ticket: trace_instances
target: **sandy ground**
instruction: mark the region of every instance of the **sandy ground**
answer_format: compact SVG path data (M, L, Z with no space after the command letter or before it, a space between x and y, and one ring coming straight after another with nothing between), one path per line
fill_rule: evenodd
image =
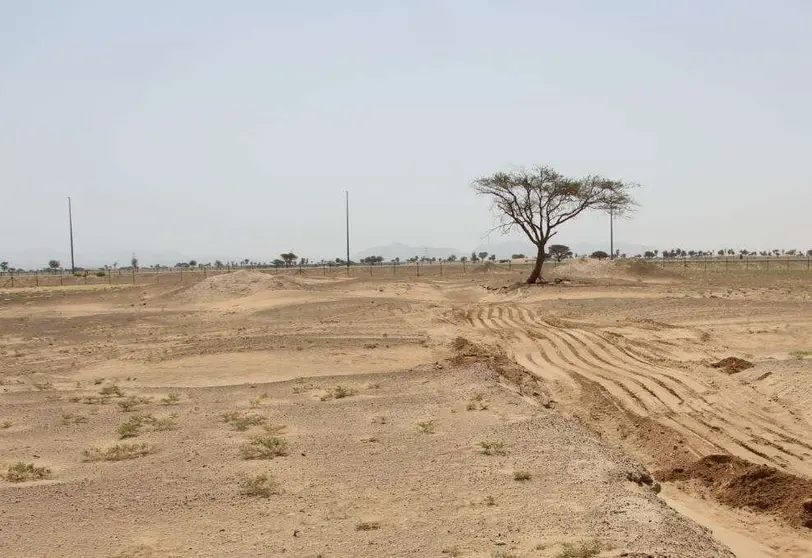
M440 278L332 279L238 273L216 276L192 286L76 287L10 290L0 294L0 473L0 555L7 556L580 556L812 556L812 515L803 505L812 495L812 275L803 273L701 274L689 277L648 267L577 262L554 269L559 285L516 286L520 276L495 267ZM134 459L92 462L92 449L139 443ZM246 481L265 474L272 484L268 497L245 495ZM5 469L18 462L48 469L20 483ZM243 459L263 440L279 450L273 459ZM747 361L741 370L711 367L727 356Z

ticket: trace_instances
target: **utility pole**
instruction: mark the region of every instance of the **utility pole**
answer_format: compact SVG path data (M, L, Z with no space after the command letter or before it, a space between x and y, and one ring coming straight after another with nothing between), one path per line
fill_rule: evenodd
M349 220L349 209L348 192L349 191L345 190L346 219L346 263L347 269L349 272L350 262L350 243Z
M74 248L73 232L72 223L72 215L71 198L67 196L69 215L69 224L70 242L71 264L71 270L72 274L75 274Z

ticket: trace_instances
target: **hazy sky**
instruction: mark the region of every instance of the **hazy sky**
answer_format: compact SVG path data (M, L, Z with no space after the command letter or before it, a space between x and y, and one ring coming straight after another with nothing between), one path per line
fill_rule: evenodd
M568 174L598 173L642 183L636 218L618 225L616 239L663 248L812 248L812 178L808 171L812 147L812 3L801 1L439 1L203 1L199 0L77 1L0 0L0 255L31 250L67 254L66 195L73 197L77 251L84 253L172 250L196 258L219 253L269 260L284 249L319 259L343 254L343 190L350 189L354 250L395 241L470 249L494 223L485 201L475 198L467 185L477 175L545 162ZM602 241L607 235L607 218L594 215L563 231L558 238L569 243Z

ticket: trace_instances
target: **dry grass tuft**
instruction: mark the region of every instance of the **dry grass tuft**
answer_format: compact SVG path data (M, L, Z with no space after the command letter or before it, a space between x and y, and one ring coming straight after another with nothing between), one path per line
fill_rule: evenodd
M516 481L523 482L531 480L532 476L528 471L515 471L512 478Z
M435 434L437 424L435 420L431 419L431 420L417 422L416 425L418 432L425 434Z
M121 390L117 385L109 385L104 387L100 390L99 394L104 397L110 397L114 396L119 397L124 397L124 393Z
M349 397L354 395L358 392L354 389L346 386L339 385L329 389L327 393L319 398L323 401L326 401L330 399L341 399Z
M495 455L502 456L507 454L505 443L501 441L489 442L491 441L480 441L479 445L484 455L491 456Z
M34 386L37 390L42 391L50 390L54 389L54 386L52 382L48 381L44 382L42 382L34 383Z
M466 406L466 411L481 411L489 409L489 404L484 400L484 396L481 394L476 394L468 403Z
M145 443L140 444L120 444L104 449L94 448L82 451L82 461L88 462L109 461L119 461L139 458L156 452L154 447Z
M243 479L240 483L240 494L246 496L268 498L272 495L279 493L278 483L271 475L265 474L255 476Z
M9 466L7 472L3 477L6 481L14 483L48 479L51 475L51 469L44 467L37 467L32 464L27 464L22 462L18 462Z
M83 424L88 422L88 417L84 415L79 414L63 413L61 418L62 418L62 425L77 424Z
M567 543L563 545L564 549L557 554L556 553L555 558L591 558L600 554L603 548L602 542L596 540L584 541L577 544Z
M441 553L445 555L450 556L453 558L456 558L462 556L462 551L460 551L458 547L454 547L446 548L442 549Z
M135 410L140 406L148 404L152 401L152 397L134 396L130 396L117 402L118 405L123 412L130 412Z
M242 446L241 451L242 457L247 460L266 459L272 459L287 455L287 442L284 438L273 436L255 436L246 444Z
M0 423L0 428L5 429L6 429L10 428L13 424L12 422L8 420L5 420Z
M372 418L371 422L374 424L384 425L388 423L387 417L383 416L377 416Z
M363 522L359 522L356 526L356 531L368 531L379 530L381 526L379 522L375 521L365 521Z

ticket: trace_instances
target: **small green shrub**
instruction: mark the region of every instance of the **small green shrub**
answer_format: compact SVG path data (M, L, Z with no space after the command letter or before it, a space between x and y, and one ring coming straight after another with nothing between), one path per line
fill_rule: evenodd
M287 455L287 442L284 438L273 436L255 436L246 444L242 446L241 452L243 459L249 460L266 459L272 459Z
M27 464L22 462L18 462L9 466L7 472L3 477L7 482L22 482L47 479L51 476L51 470L45 467L37 467L32 464Z
M135 396L130 396L116 402L123 412L130 412L135 410L139 407L146 404L150 403L153 399L151 397Z
M159 419L151 415L134 415L129 418L128 421L119 426L118 430L119 438L124 439L136 437L146 430L153 432L172 430L177 426L172 418L163 418Z
M77 424L83 424L88 422L88 418L84 415L67 413L63 413L61 418L62 418L62 425Z
M338 385L328 390L327 394L323 395L321 398L322 402L331 399L341 399L355 395L358 392L354 389L346 386Z
M250 427L264 425L268 420L267 418L256 414L245 414L237 412L229 412L221 415L222 421L230 424L238 431L246 431Z
M500 441L491 442L489 441L480 441L479 445L484 455L491 456L495 455L502 456L506 455L507 451L504 442Z
M256 476L243 479L240 483L240 494L246 496L268 498L272 495L279 493L278 484L274 478L267 474L262 474Z
M170 405L175 405L179 403L181 396L176 393L169 393L166 397L161 399L160 402L163 405L169 406Z
M100 271L102 270L98 271L94 274L98 277L103 277L106 275L105 271Z

